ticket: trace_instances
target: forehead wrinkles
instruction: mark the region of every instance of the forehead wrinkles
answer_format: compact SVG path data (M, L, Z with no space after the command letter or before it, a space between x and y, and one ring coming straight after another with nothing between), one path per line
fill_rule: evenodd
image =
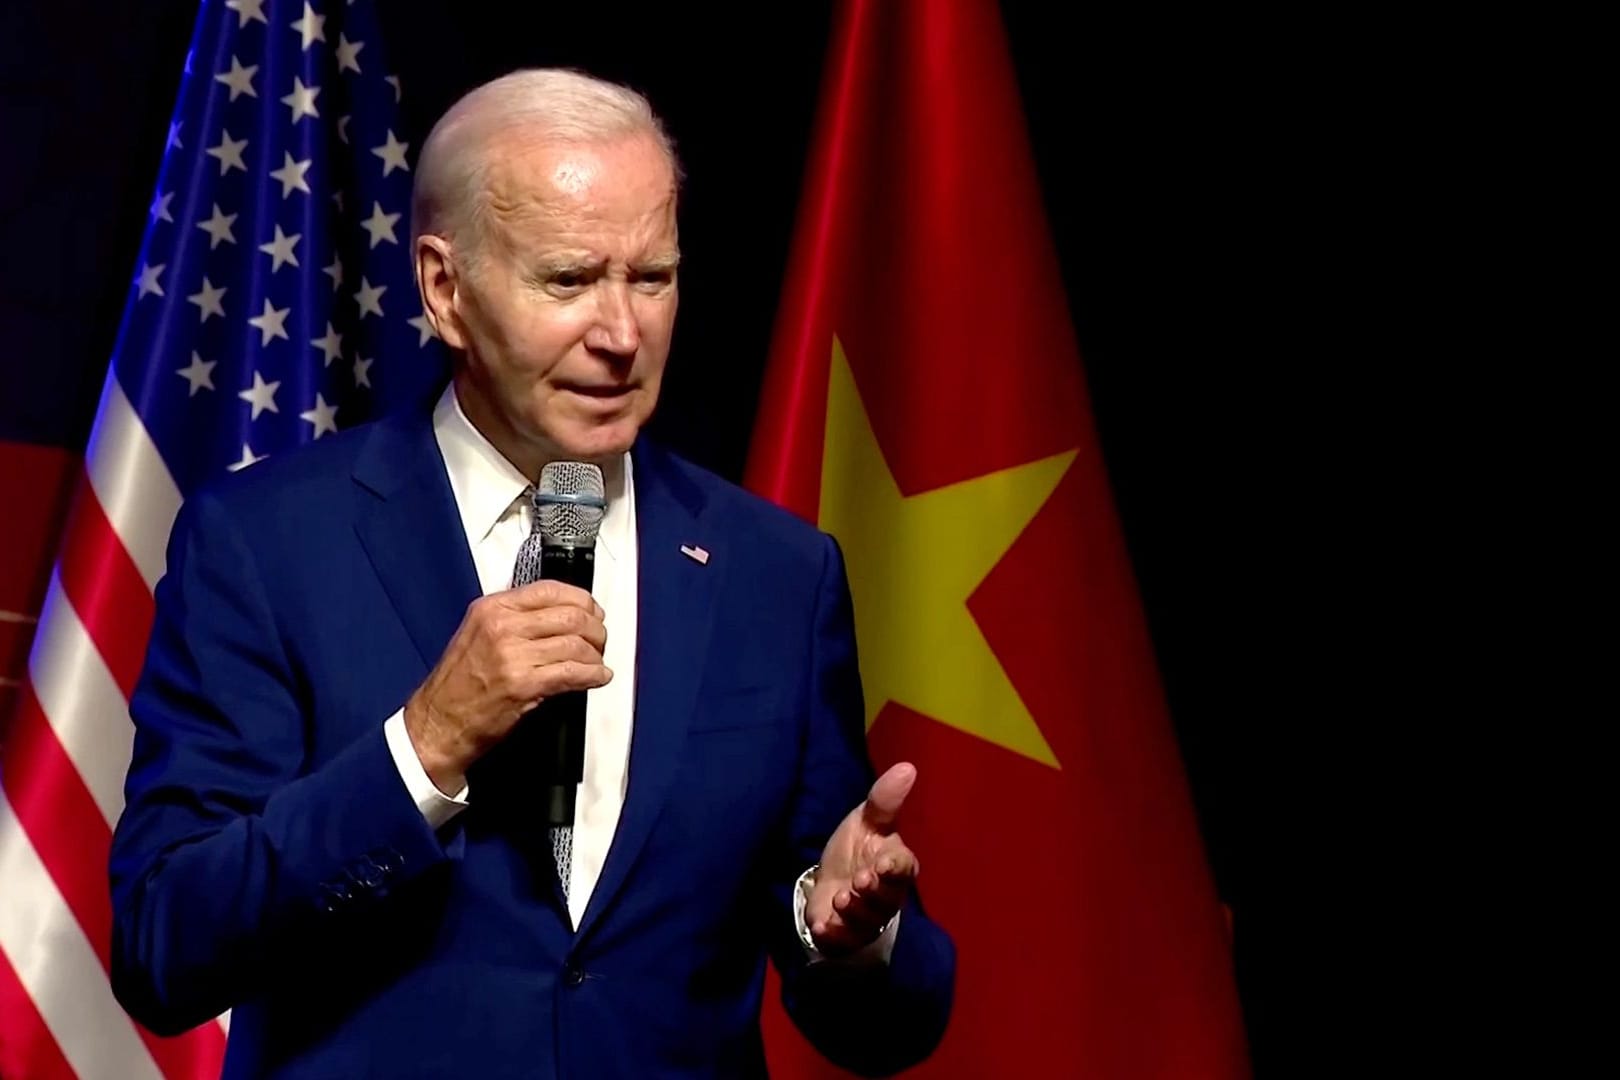
M628 256L673 254L676 242L675 193L666 169L634 170L614 148L558 147L532 141L527 145L509 143L493 154L486 175L485 205L495 239L507 247L606 239L626 241L629 251L604 253ZM666 250L646 250L650 244Z
M555 224L565 211L563 202L542 175L530 167L524 168L507 153L494 156L486 175L484 198L487 215L496 228L491 230L499 240Z

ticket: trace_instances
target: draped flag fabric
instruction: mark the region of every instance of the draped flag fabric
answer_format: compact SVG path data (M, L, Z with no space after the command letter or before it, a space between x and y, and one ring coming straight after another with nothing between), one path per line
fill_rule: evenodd
M111 919L106 864L133 738L126 702L142 665L168 533L182 500L200 484L392 407L424 400L442 379L444 363L422 316L409 262L410 149L396 119L401 87L385 65L375 10L364 0L284 3L276 0L205 0L200 8L143 242L79 484L13 714L7 719L0 763L0 1079L94 1078L190 1080L220 1075L228 1017L176 1038L157 1038L127 1018L110 993L108 970Z
M912 760L920 773L900 828L920 858L923 902L957 940L960 966L952 1019L942 1045L917 1075L943 1077L1233 1078L1250 1072L1222 910L1214 892L1092 422L1086 388L997 7L993 0L851 0L836 16L807 178L749 462L748 485L834 534L849 564L871 749L877 768ZM830 1076L774 1008L766 1025L773 1076ZM872 1038L883 1038L883 1017L872 1016Z

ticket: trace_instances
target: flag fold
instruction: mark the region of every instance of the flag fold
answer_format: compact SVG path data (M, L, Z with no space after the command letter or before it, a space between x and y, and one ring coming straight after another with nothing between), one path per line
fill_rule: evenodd
M920 857L923 901L959 944L959 972L953 1019L942 1046L919 1076L1243 1077L1250 1071L1223 917L1213 888L1093 424L1082 367L996 3L852 0L836 16L813 144L749 461L747 486L826 528L845 551L853 595L871 751L878 768L909 759L920 771L900 829ZM773 1076L829 1075L777 1012L767 1025Z

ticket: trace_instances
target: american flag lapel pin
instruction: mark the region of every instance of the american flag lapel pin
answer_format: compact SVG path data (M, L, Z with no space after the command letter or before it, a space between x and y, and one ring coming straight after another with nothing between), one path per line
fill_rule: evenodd
M693 545L683 545L679 548L681 552L701 565L706 565L709 559L709 553L704 547Z

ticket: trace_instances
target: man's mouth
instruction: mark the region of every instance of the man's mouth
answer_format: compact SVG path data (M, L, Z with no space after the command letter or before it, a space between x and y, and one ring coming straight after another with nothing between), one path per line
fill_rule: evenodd
M566 391L582 396L600 399L611 399L621 397L631 392L635 388L629 384L588 385L576 384L570 384L563 387Z

